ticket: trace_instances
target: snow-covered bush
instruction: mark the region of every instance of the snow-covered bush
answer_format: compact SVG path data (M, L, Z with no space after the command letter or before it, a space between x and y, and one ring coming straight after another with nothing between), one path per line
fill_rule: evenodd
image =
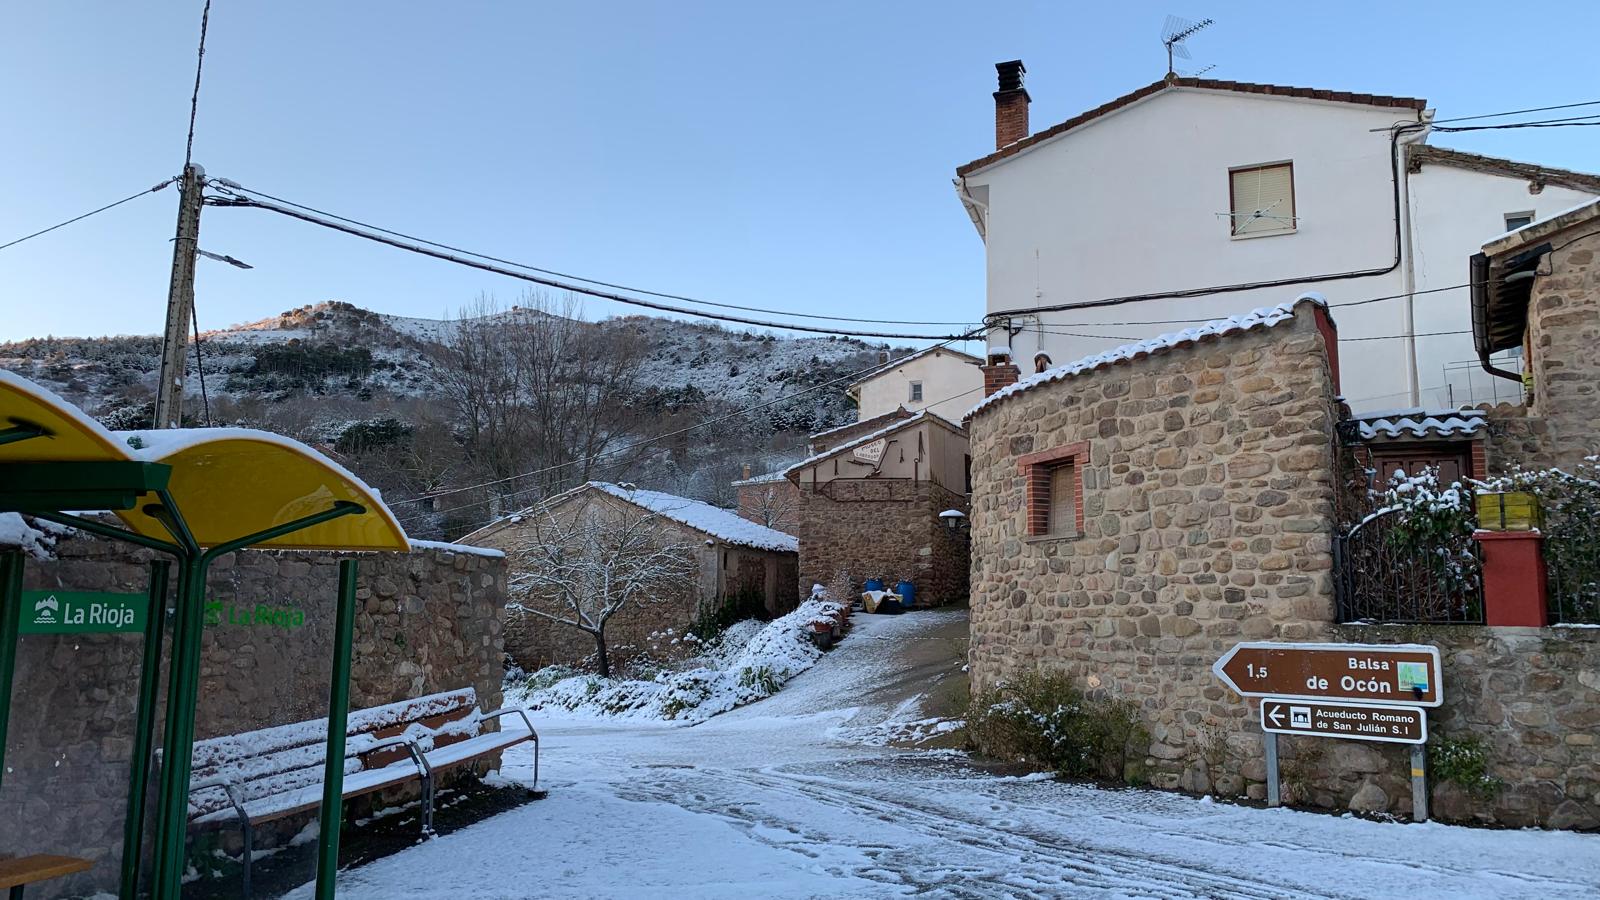
M1429 467L1414 477L1396 469L1382 498L1382 513L1393 513L1393 523L1386 538L1397 551L1416 560L1455 594L1476 588L1480 577L1480 567L1472 539L1476 521L1472 503L1473 492L1458 481L1441 488L1436 469Z
M1138 720L1136 708L1127 702L1086 697L1064 673L1030 671L1014 681L1005 683L975 696L966 716L967 740L974 749L990 757L1048 768L1062 775L1076 777L1106 777L1135 780L1128 764L1143 757L1150 738Z
M682 672L661 672L652 680L607 679L590 676L567 677L551 684L537 674L520 690L509 692L531 710L558 709L589 716L655 719L693 723L778 692L785 683L811 666L822 653L809 639L810 622L836 606L809 600L790 613L771 622L740 622L728 628L717 642L693 661L699 664Z

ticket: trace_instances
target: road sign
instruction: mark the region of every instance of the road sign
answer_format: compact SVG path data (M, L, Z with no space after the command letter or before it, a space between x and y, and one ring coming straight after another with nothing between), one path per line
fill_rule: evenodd
M1212 666L1214 674L1241 696L1378 702L1433 707L1442 705L1441 665L1437 648L1426 645L1407 644L1385 645L1245 642L1237 644Z
M89 633L100 632L137 633L144 631L148 598L142 594L125 594L98 592L47 591L23 591L22 596L23 607L19 631L23 633Z
M1321 702L1278 698L1264 698L1261 704L1261 722L1263 730L1271 733L1308 735L1355 740L1419 744L1427 741L1426 710L1413 706Z

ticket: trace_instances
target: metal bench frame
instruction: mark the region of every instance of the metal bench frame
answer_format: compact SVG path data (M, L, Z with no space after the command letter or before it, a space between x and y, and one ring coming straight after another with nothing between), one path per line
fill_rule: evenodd
M240 827L243 845L241 889L243 898L252 898L252 872L254 844L252 819L246 810L239 779L218 777L190 785L191 794L202 789L221 788L227 797ZM358 756L393 747L404 747L416 768L421 786L422 817L421 828L424 838L434 836L433 820L434 816L435 784L434 771L425 754L412 739L404 737L395 737L360 750ZM537 790L539 770L539 737L525 711L519 707L506 707L480 716L479 723L496 719L514 712L523 719L534 747L534 775L530 790ZM395 786L406 783L409 779L395 782Z

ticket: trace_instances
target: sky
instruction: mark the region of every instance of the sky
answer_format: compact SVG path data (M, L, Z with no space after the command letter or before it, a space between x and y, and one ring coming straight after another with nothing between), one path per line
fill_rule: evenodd
M1536 21L1508 23L1504 3L1215 3L1208 5L1009 3L988 8L945 2L476 2L216 0L212 9L193 158L211 175L362 221L563 272L716 301L829 315L956 322L982 318L983 246L950 186L954 168L993 149L994 62L1023 58L1036 131L1164 76L1160 30L1168 13L1217 21L1190 41L1194 67L1215 64L1208 77L1428 98L1441 118L1600 99L1591 46L1600 4L1545 3ZM84 3L10 3L0 16L0 244L120 198L179 173L182 164L202 0ZM391 314L446 318L485 294L509 306L529 284L383 247L260 210L206 208L199 246L250 262L250 271L200 259L195 296L202 328L220 328L328 299ZM164 315L178 192L170 188L0 252L0 339L160 332ZM1588 171L1600 170L1600 128L1558 128L1436 136L1434 143ZM626 313L614 302L588 301L589 318ZM950 329L879 326L912 333Z

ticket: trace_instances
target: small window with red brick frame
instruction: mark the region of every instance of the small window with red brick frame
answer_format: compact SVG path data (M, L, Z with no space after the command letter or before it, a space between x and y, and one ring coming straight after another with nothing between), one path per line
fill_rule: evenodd
M1026 534L1030 537L1073 537L1081 534L1084 526L1083 507L1083 468L1089 461L1089 447L1087 442L1076 443L1024 455L1018 459L1019 470L1026 480Z

